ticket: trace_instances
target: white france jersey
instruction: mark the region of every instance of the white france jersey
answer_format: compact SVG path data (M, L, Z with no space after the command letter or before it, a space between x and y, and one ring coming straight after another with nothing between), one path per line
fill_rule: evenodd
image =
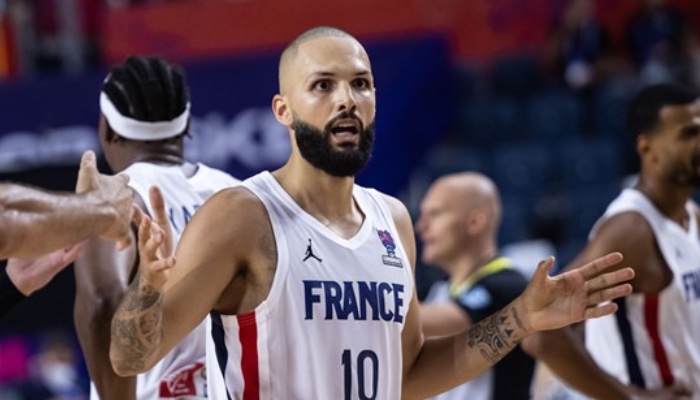
M355 186L352 195L365 216L359 231L350 239L341 238L299 207L269 172L263 172L242 183L261 200L269 215L276 243L278 256L275 275L268 298L252 312L237 316L212 313L207 338L207 365L211 399L278 400L331 399L335 400L366 399L397 400L401 398L402 364L401 334L413 292L412 271L389 210L380 194L374 190Z
M603 217L593 228L592 236L602 221L614 215L626 212L636 212L643 216L652 228L658 248L673 274L672 282L658 294L634 293L617 302L620 308L616 314L586 321L586 346L599 365L623 382L647 388L658 388L677 384L691 391L695 400L700 400L700 243L696 213L696 205L690 201L685 205L690 219L688 231L660 213L645 195L634 189L626 189L609 206Z
M197 171L190 177L186 177L180 166L167 166L148 163L134 163L124 171L130 178L129 185L143 200L149 214L154 215L149 200L149 188L154 185L159 187L164 197L167 212L173 231L173 238L176 244L186 225L205 200L219 190L237 185L241 182L224 172L197 163ZM158 363L150 370L137 376L137 399L142 400L165 399L199 399L206 398L205 348L206 323L204 322L189 334ZM94 388L91 392L91 399L99 399Z

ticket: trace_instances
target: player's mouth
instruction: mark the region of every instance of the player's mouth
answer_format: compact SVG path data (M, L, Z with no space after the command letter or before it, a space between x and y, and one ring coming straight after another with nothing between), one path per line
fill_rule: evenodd
M342 119L334 122L330 129L330 131L336 143L341 144L350 142L355 143L358 141L361 128L361 124L358 120L352 119Z

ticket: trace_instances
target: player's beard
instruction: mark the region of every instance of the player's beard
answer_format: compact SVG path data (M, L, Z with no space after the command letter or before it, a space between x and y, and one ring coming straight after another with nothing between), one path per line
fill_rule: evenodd
M349 119L354 117L348 113L343 113L331 121L321 130L303 121L295 114L292 128L295 133L296 143L303 158L313 166L335 177L347 177L356 176L366 165L370 159L374 141L375 129L374 121L365 127L360 123L360 136L358 144L347 144L338 149L334 149L331 140L331 126L339 119Z
M689 170L687 166L682 166L677 164L671 167L667 174L676 183L684 186L688 185L694 188L700 188L700 156L694 156L691 161L691 167Z
M692 170L690 175L690 179L691 185L695 188L700 188L700 156L696 155L697 156L694 156L691 162L692 162Z

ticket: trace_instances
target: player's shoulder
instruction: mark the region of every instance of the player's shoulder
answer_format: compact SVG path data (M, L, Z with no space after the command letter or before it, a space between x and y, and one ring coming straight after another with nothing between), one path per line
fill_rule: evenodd
M228 172L222 169L213 167L203 163L197 163L198 168L198 172L212 179L215 179L226 182L227 186L234 186L239 185L242 181L232 175Z
M653 230L647 218L641 212L634 210L629 210L605 218L601 220L593 238L595 239L614 242L623 241L628 243L653 238Z
M215 193L202 207L197 213L222 221L230 220L233 225L239 225L244 222L250 222L255 219L267 216L265 208L261 200L245 186L240 185L223 189Z
M567 266L567 270L584 264L611 252L618 252L622 254L625 261L613 269L629 266L636 271L636 275L632 282L633 287L637 291L649 286L649 281L656 279L662 261L659 257L657 250L656 236L649 222L643 215L636 211L626 211L611 216L599 222L599 226L595 232L589 239L588 243L582 252Z
M379 195L386 205L395 221L408 221L410 224L410 216L408 211L405 205L397 198L382 192L376 191Z
M211 197L211 201L218 207L238 208L241 207L254 207L256 206L263 207L263 203L258 196L245 186L241 185L237 185L231 187L225 188L217 192Z

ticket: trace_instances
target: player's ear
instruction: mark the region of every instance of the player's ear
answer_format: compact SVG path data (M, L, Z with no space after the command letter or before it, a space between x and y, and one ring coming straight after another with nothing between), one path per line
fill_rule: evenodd
M475 235L481 232L486 226L488 222L488 216L486 210L477 208L477 209L472 210L469 216L467 227L468 230L471 235Z
M650 148L650 138L648 134L639 134L636 139L636 145L637 151L640 156L640 157L649 152Z
M272 109L276 119L281 124L287 127L291 126L293 122L293 118L292 113L290 109L287 104L286 99L282 95L278 94L273 97L272 102Z

